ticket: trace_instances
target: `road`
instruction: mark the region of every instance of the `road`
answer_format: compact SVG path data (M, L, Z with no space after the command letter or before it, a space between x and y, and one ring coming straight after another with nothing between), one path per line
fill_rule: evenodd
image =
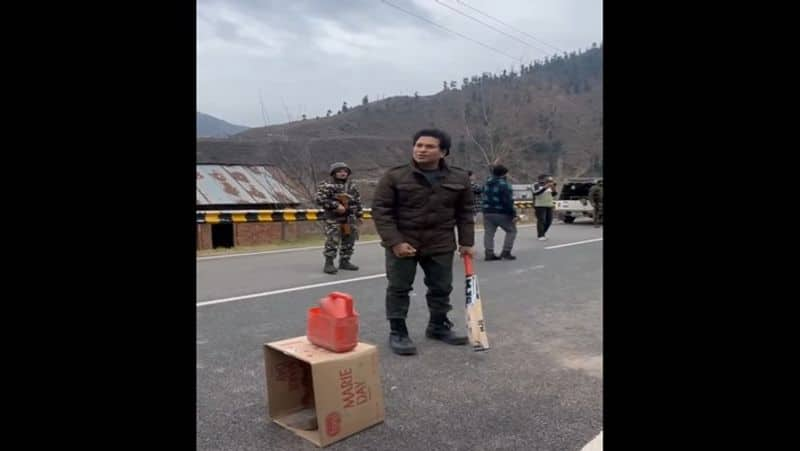
M378 345L386 410L385 422L327 447L338 450L419 450L428 449L491 450L499 449L579 451L602 431L602 231L585 221L570 225L554 223L547 241L536 241L535 227L520 227L513 253L519 258L514 261L482 261L482 231L475 236L479 252L476 264L491 350L477 354L465 346L451 346L424 338L427 315L421 269L417 273L407 325L420 353L414 357L393 355L387 344L388 324L384 315L385 276L383 250L378 244L358 244L352 261L362 268L358 271L341 271L334 276L322 273L321 248L197 259L197 450L310 450L318 448L268 420L262 343L304 335L306 309L332 290L353 294L360 317L360 340ZM451 318L463 332L463 264L456 258ZM494 238L500 248L503 231Z

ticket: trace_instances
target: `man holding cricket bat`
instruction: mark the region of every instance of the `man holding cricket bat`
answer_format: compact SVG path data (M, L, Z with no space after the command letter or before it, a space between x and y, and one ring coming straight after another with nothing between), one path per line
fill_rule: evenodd
M452 309L449 296L451 292L454 254L457 248L460 255L474 255L474 238L473 195L467 170L446 165L444 159L449 153L451 138L439 129L425 129L416 133L413 138L412 158L410 163L389 169L379 181L374 196L372 214L385 251L386 271L388 282L386 297L386 316L390 323L389 344L394 353L405 355L416 354L416 348L409 335L405 320L409 309L409 296L415 277L417 265L421 266L425 276L424 281L427 287L426 297L430 318L426 331L426 337L455 345L466 345L467 337L456 334L446 314Z

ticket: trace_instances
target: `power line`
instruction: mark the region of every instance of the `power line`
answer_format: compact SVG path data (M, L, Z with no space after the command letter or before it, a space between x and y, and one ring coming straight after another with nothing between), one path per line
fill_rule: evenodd
M419 19L427 22L456 35L496 52L505 56L511 59L516 62L519 58L514 57L502 51L481 42L468 37L462 34L447 28L421 16L415 14L404 9L385 0L380 0L384 3Z
M549 44L523 31L519 30L512 26L484 12L470 6L461 0L455 0L460 4L487 17L500 23L517 32L525 35L539 42L560 52L564 52L565 51L551 44Z
M495 31L511 38L519 42L528 47L536 49L544 53L549 55L549 51L533 45L516 37L480 20L457 9L445 4L438 0L434 0L439 4L461 15L469 18Z

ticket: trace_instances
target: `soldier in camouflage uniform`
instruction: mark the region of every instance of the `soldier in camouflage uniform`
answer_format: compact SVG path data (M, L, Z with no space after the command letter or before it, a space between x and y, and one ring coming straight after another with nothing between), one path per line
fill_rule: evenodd
M595 227L599 227L602 222L603 206L603 182L601 178L590 190L589 193L589 198L594 208L593 218Z
M340 256L339 269L348 270L358 270L358 267L349 261L354 251L354 245L358 236L357 225L361 223L363 212L360 195L355 185L347 180L352 172L344 162L338 162L331 165L330 170L331 180L321 183L318 188L315 200L318 205L325 210L325 233L326 237L324 253L325 261L324 272L330 274L338 273L333 263L338 251Z
M473 171L469 170L468 173L470 180L471 189L473 193L474 202L473 209L473 213L476 217L482 210L481 198L482 198L483 187L475 181L476 177Z

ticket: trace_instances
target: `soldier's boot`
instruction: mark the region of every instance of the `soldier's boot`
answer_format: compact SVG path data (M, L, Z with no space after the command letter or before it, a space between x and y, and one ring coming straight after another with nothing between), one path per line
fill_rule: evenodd
M393 352L400 355L411 355L416 354L417 351L415 346L409 336L404 319L390 319L390 326L391 330L389 338L389 345Z
M323 270L325 273L332 274L336 274L338 271L334 264L334 257L325 257L325 265Z
M487 250L485 256L485 261L489 261L500 260L500 257L496 255L495 255L493 250Z
M503 250L500 256L500 258L508 260L515 260L517 257L511 254L510 249L509 251Z
M454 324L448 320L446 314L432 314L428 325L426 329L426 337L439 340L452 345L464 345L468 342L467 337L456 334L452 329Z
M359 267L351 263L350 264L349 258L342 257L341 259L340 257L339 269L346 270L350 270L355 271L359 269Z

